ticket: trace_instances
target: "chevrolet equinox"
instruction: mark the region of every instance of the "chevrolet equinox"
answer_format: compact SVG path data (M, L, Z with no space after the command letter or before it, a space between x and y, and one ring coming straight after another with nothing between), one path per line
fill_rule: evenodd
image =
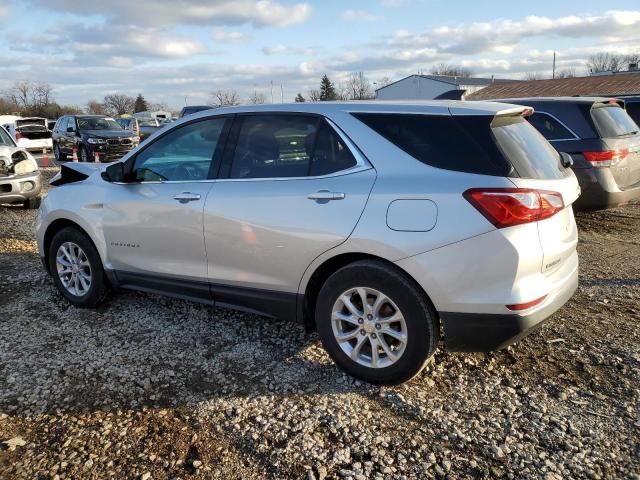
M317 331L329 355L346 372L367 382L386 384L400 383L418 374L441 340L450 351L485 351L501 348L524 336L562 306L576 290L578 278L577 231L571 205L581 193L568 156L559 154L525 119L531 108L497 103L433 101L410 104L371 102L244 106L204 111L187 117L151 136L142 146L111 165L73 163L63 165L39 211L37 239L43 263L63 296L76 306L93 307L111 290L122 288L158 293L300 322Z

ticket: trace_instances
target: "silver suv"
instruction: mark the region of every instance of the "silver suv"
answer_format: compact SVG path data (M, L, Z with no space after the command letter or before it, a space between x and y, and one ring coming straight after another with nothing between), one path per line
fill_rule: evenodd
M235 107L207 111L187 117L150 137L146 143L115 164L65 164L39 212L37 240L44 264L62 294L74 305L94 307L110 289L127 288L159 293L301 322L309 329L316 328L328 353L346 372L372 383L397 384L418 374L442 338L450 350L483 351L505 347L542 322L567 301L576 289L578 276L577 233L571 205L581 192L567 161L522 117L525 107L494 103L433 102L413 104L356 102Z

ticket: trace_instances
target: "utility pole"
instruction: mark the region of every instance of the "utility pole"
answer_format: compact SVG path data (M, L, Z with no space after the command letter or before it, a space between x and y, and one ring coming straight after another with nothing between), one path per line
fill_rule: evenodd
M553 62L552 75L552 79L555 79L556 60L556 53L554 50L553 55Z
M280 87L281 91L281 103L284 103L284 95L283 90L283 86L281 83Z
M271 101L272 105L274 103L273 88L273 80L271 80L270 83L270 87Z

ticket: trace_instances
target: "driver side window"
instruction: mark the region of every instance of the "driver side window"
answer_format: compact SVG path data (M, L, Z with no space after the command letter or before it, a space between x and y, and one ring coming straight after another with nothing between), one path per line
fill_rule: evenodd
M134 173L136 181L181 181L206 180L216 147L225 123L224 117L197 121L175 129L162 136L138 154L135 160Z

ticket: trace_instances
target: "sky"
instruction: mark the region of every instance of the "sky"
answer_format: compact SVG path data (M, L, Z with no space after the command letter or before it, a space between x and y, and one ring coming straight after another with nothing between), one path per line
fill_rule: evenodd
M143 94L147 100L179 109L186 104L208 103L214 90L235 89L245 98L257 91L269 100L291 102L299 91L305 96L310 88L317 88L321 75L326 74L336 83L344 82L351 71L361 71L374 82L386 77L395 80L416 72L428 73L435 63L451 63L470 69L477 76L520 79L528 72L550 75L554 49L557 53L557 69L573 68L578 74L586 73L585 60L596 51L631 53L640 52L640 2L636 0L537 0L533 2L514 1L448 0L361 0L352 1L238 0L4 0L0 4L0 92L7 90L17 80L45 81L52 85L58 103L84 105L91 99L101 100L108 93Z

